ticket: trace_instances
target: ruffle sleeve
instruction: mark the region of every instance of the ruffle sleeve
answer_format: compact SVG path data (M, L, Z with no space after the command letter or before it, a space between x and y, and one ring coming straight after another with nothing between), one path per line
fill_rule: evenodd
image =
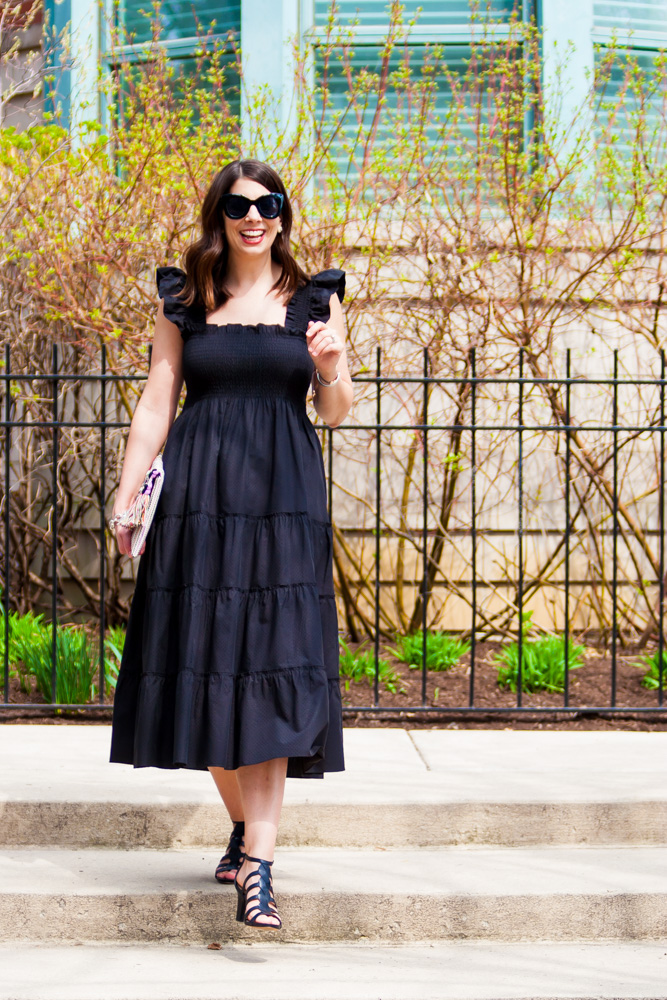
M330 299L333 293L337 294L342 304L345 292L345 272L337 269L329 269L320 272L311 278L312 288L310 308L310 318L316 321L327 322L330 317Z
M192 309L175 296L183 289L186 279L186 272L175 266L161 266L156 268L156 282L159 297L164 300L164 316L180 328L182 336L192 331L193 316Z

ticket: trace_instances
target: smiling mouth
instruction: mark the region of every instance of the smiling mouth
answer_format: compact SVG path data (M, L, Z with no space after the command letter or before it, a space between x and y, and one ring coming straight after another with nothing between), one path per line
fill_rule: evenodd
M243 242L250 245L257 245L262 242L265 235L265 230L246 230L239 233Z

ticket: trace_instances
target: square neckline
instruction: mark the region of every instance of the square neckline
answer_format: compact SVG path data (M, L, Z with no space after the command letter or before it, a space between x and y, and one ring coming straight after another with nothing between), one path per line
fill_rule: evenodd
M257 329L263 328L268 329L277 329L289 331L288 322L290 312L290 308L294 300L304 286L301 287L292 294L287 302L285 310L285 318L283 323L236 323L230 322L222 324L209 323L206 319L206 315L204 318L204 328L222 329L230 327Z

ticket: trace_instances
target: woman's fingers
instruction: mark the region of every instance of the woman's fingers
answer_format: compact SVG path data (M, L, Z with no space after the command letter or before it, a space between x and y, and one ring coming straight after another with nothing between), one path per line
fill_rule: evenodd
M330 362L335 356L336 360L341 356L343 350L343 346L340 342L336 333L324 323L310 321L307 333L308 347L310 355L314 358L324 356Z
M116 540L120 554L125 555L131 555L131 543L132 529L122 527L121 525L116 528Z

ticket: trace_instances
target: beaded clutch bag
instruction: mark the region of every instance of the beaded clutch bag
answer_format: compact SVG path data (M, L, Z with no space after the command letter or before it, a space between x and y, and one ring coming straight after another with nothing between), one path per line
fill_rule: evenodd
M164 479L164 469L161 455L158 455L146 475L143 483L131 507L115 517L110 521L110 526L114 528L116 524L133 529L131 540L131 554L134 558L139 555L152 522L160 495Z

